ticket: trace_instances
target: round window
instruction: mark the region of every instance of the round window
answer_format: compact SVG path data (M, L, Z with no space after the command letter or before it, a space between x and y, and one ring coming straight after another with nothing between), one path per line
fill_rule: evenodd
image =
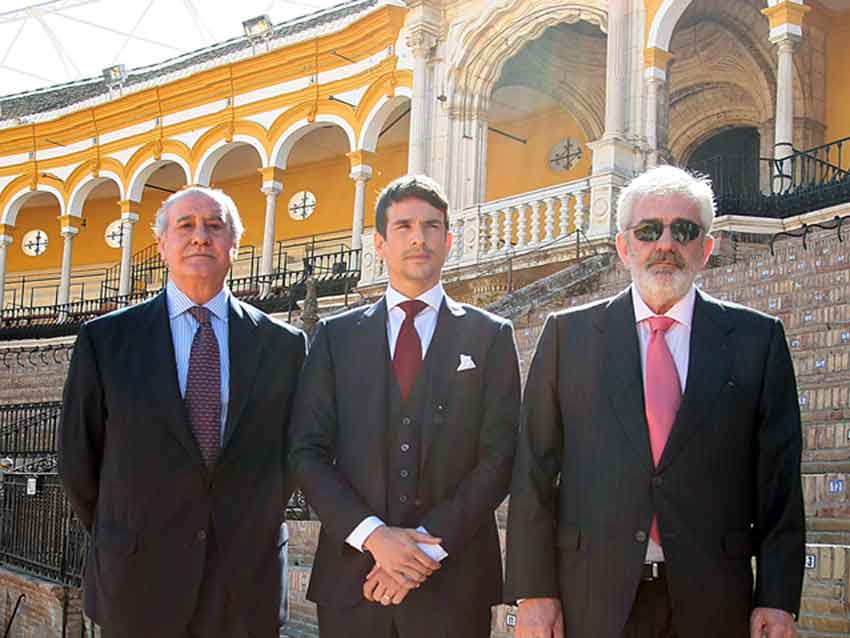
M311 216L315 210L316 206L316 198L314 194L308 191L299 191L292 196L289 201L288 208L290 217L296 220L304 220Z
M48 244L48 236L45 231L36 229L28 232L23 236L22 243L22 250L26 255L34 257L41 255L46 251Z

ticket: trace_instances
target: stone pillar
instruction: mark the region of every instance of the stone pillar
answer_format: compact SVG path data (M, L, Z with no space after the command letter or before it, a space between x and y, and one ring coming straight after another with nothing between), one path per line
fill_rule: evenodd
M590 219L587 235L591 239L609 239L613 236L615 204L619 189L635 171L635 147L625 137L628 89L628 74L630 55L628 44L628 36L630 28L630 15L627 11L628 0L610 0L608 10L608 26L606 56L606 90L605 131L602 138L588 144L593 154L592 163Z
M68 214L59 218L61 228L60 233L64 240L62 264L60 283L57 301L59 305L64 305L69 303L70 299L70 283L72 267L72 259L73 239L80 229L72 224L79 223L79 218L73 217Z
M362 249L362 238L364 227L366 200L366 184L372 176L371 162L373 154L367 151L362 150L352 152L347 154L351 163L350 178L355 181L355 195L352 228L351 248L355 250Z
M283 191L283 171L275 166L258 169L262 176L262 185L261 190L264 194L266 200L264 229L260 269L259 274L263 276L272 274L274 267L276 228L276 216L277 198Z
M0 315L2 315L2 311L5 306L5 291L6 269L6 265L7 247L12 244L13 240L12 234L14 230L13 226L7 224L5 225L0 225Z
M776 161L773 189L780 191L791 185L791 173L793 169L784 159L793 154L794 124L794 78L793 53L802 36L802 28L803 17L811 9L797 1L786 0L761 11L768 17L770 26L770 41L777 46L777 59L778 57L774 157Z
M130 294L131 290L132 258L132 243L134 226L139 220L139 214L133 211L138 209L140 204L131 200L126 200L119 202L121 209L122 235L122 250L120 267L119 288L118 292L119 296L125 296Z
M673 57L671 53L659 48L648 48L645 52L645 64L644 77L646 89L646 118L645 127L647 143L647 167L651 168L668 159L669 153L667 149L668 111L667 77L669 64Z
M610 0L608 10L608 26L606 56L606 77L605 138L623 139L626 122L626 102L628 83L628 56L627 45L628 39L626 13L626 0Z
M432 69L430 62L431 52L436 42L435 35L423 28L417 28L408 35L407 43L413 56L413 79L409 135L408 174L430 174L430 160L431 121L432 105L431 101Z

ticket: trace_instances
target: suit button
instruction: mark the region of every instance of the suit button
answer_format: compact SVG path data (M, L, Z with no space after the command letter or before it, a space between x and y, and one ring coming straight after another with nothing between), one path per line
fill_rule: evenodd
M437 410L441 412L444 411L445 407L443 404L438 404L436 407Z
M646 541L647 539L647 533L642 530L640 530L636 532L634 537L636 541L642 543Z
M654 476L651 481L652 485L657 488L662 486L664 482L663 478L660 476Z
M405 453L409 451L410 449L410 444L406 443L401 443L400 448L401 452Z
M402 424L406 426L410 425L411 423L411 419L408 417L404 417L402 420Z
M400 474L401 478L407 478L409 475L409 471L405 469L400 470Z
M399 497L399 502L403 504L404 504L407 502L408 498L406 495L403 495Z
M422 504L422 503L421 499L418 499L418 498L414 500L414 504L416 507L420 507Z
M207 538L207 534L205 530L199 530L196 534L196 540L200 543L201 543L205 542Z

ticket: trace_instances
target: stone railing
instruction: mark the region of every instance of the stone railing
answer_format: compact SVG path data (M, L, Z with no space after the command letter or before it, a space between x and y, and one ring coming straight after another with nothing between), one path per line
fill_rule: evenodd
M451 214L449 222L454 239L452 249L444 265L447 271L503 259L509 254L516 257L553 247L575 244L580 234L578 230L585 231L589 226L590 183L587 178L483 203ZM371 231L362 236L363 256L360 286L379 284L387 281L382 259L376 254Z

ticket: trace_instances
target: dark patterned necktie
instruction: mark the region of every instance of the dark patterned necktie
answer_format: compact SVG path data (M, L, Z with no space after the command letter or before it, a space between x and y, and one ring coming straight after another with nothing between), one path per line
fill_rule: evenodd
M209 469L215 464L220 448L221 409L220 358L218 343L210 319L210 312L207 308L196 306L187 310L198 321L199 326L194 336L190 353L185 398L186 411L204 463Z
M415 317L428 305L420 300L408 300L397 305L405 312L405 317L397 338L393 360L393 365L396 377L400 390L402 400L407 400L412 390L418 372L422 363L422 356L421 341L414 324Z

